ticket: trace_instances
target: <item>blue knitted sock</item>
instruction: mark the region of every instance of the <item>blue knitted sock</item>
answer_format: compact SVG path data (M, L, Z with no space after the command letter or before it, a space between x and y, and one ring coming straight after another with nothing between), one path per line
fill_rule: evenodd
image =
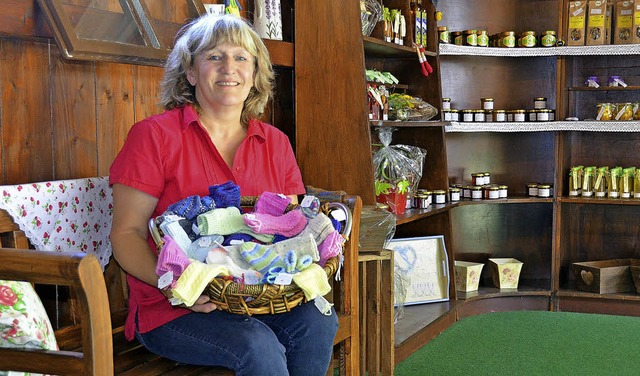
M216 207L220 208L224 208L234 206L240 209L240 188L235 184L231 181L222 184L211 186L209 188L209 195L215 203Z
M199 196L190 196L169 206L166 210L172 212L187 219L192 219L196 217L200 212L201 204Z

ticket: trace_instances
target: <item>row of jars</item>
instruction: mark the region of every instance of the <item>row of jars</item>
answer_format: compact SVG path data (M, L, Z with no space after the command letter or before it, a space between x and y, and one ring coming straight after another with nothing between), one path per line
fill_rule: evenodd
M499 199L508 197L508 186L495 184L487 184L485 185L452 185L446 190L434 190L432 191L419 189L407 205L411 205L411 207L421 209L427 208L431 205L436 204L444 204L447 202L458 202L464 199L480 200L483 199Z
M526 110L522 109L516 110L471 110L467 109L463 110L451 109L448 110L444 109L442 113L444 121L461 122L542 122L555 121L555 111L551 109L534 109Z
M559 44L556 36L556 32L551 30L545 31L538 36L535 31L525 31L518 35L513 31L506 31L498 33L492 35L488 35L486 30L480 30L472 29L461 31L449 31L447 26L439 26L438 29L439 42L447 44L453 43L457 45L466 46L493 47L504 47L508 48L519 47L553 47Z
M494 110L494 99L489 97L480 98L481 106L481 110ZM547 109L547 97L536 97L533 99L534 109ZM451 109L451 98L442 98L442 110Z
M527 183L526 188L527 196L530 197L549 198L553 197L554 193L553 185L550 183L544 183L530 182L532 183Z
M612 121L614 120L619 121L640 120L640 102L614 103L605 102L605 103L597 103L597 111L596 120L601 121Z
M607 167L585 166L575 166L570 168L569 177L569 196L595 197L598 198L611 198L615 199L620 198L627 199L631 198L640 199L640 170L633 167L623 168L619 166L611 168Z

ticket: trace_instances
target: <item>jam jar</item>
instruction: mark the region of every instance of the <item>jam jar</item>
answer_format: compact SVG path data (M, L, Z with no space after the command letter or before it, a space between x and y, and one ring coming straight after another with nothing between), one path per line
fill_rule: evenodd
M449 44L451 43L451 36L448 30L447 26L440 26L436 29L438 30L439 40L440 43Z
M556 32L554 31L545 31L542 35L540 39L540 45L543 47L553 47L555 46L557 41Z
M469 30L464 30L463 33L463 45L468 46L477 46L477 30L473 29Z

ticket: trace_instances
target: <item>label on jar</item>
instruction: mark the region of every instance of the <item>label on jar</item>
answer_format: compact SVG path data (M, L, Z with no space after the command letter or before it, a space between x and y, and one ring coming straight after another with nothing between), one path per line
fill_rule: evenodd
M539 188L538 191L538 197L541 197L546 198L550 197L550 189L548 188Z
M474 116L473 118L473 113L463 113L463 121L466 122L473 122Z
M489 191L488 195L489 199L498 199L500 197L499 192L499 190L489 190Z
M582 192L582 196L585 197L592 197L594 192L586 190L583 190Z
M483 47L487 47L489 43L489 38L486 34L482 34L482 35L477 36L477 45Z
M507 189L499 189L499 198L507 198Z
M635 192L634 194L634 198L636 199L640 199L640 192Z
M506 114L503 112L498 112L494 114L495 120L497 122L505 122L506 118Z
M541 100L534 100L534 108L537 109L546 109L546 100L539 99Z
M435 197L435 203L437 204L441 204L445 203L445 195L443 194L436 194Z
M619 192L615 191L609 191L608 193L608 197L611 198L618 198L619 196Z
M537 186L535 187L529 187L528 190L528 195L532 197L538 196L538 192L539 190Z
M502 45L505 47L511 48L515 47L515 36L507 36L502 39Z
M463 188L463 197L466 198L471 198L471 190L468 188Z
M477 122L484 122L485 120L485 114L482 112L478 112L474 114L474 121Z
M482 191L480 190L475 190L471 191L471 198L474 199L481 199L482 197Z
M622 192L621 194L621 198L629 198L631 197L631 193L629 192Z
M486 100L482 100L483 108L485 110L493 110L494 108L494 102L492 101Z
M536 45L536 37L532 35L526 35L521 38L521 43L523 47L535 47Z
M595 193L595 197L602 198L606 197L606 192L603 191L599 191Z
M578 196L580 195L580 191L576 190L571 190L573 191L569 191L569 196Z
M553 47L556 43L556 38L555 36L550 34L545 34L541 39L541 45L545 47Z
M525 114L523 113L515 113L514 116L514 122L524 122L525 120Z
M450 201L459 201L460 199L460 192L450 192Z
M537 121L549 121L549 113L547 112L542 111L542 112L537 113Z

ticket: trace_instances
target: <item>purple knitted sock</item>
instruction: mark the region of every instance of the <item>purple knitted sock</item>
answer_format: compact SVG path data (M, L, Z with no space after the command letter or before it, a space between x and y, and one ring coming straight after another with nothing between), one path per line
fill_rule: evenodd
M254 210L255 213L263 214L267 214L275 216L279 216L283 215L287 207L291 202L291 198L281 194L277 194L272 192L263 192L258 199L255 205Z
M240 188L235 184L231 181L222 184L211 186L209 188L209 196L214 200L216 208L236 207L240 210Z
M243 215L245 224L257 234L279 234L290 237L296 236L298 234L307 226L307 218L299 211L293 210L281 216L273 216L268 214L252 213Z
M166 210L172 212L187 219L192 219L196 217L200 213L201 205L200 196L190 196L169 206Z

